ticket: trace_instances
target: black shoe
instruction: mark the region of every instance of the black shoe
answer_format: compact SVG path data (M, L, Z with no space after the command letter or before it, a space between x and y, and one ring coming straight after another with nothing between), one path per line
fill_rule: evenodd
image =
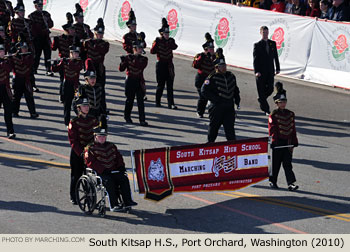
M127 203L126 202L125 207L137 206L139 204L133 201L131 201Z
M33 74L37 74L38 73L36 69L35 71L34 69Z
M74 205L78 205L77 201L72 199L69 201Z
M148 99L146 95L145 95L143 99L145 101L149 100Z
M148 126L148 123L145 121L141 121L140 124L140 126Z
M279 189L279 188L276 183L270 182L269 181L269 186L274 189Z
M36 86L34 87L33 88L33 92L39 92L39 90Z
M174 109L174 110L178 109L176 105L168 105L169 110L170 109Z
M33 114L32 114L29 116L33 119L40 117L39 116L39 114L35 113Z
M155 107L156 106L157 107L161 107L161 104L160 103L156 103Z
M298 189L300 187L298 185L294 185L293 183L289 185L288 186L288 190L290 191L294 191Z
M130 119L132 118L125 118L126 123L131 124L134 122Z
M196 114L198 118L204 118L203 114L201 114L197 112Z
M20 117L18 113L13 113L13 117L18 117L16 118Z
M110 209L110 211L115 212L119 212L123 211L123 206L119 205L117 206L116 206Z
M46 76L50 76L50 77L54 76L53 72L47 71L46 74Z
M8 135L8 139L14 139L16 136L16 134L14 133L9 133Z

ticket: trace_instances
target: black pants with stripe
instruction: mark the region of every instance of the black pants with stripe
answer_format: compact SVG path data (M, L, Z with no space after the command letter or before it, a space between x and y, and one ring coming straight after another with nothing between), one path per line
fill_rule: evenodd
M269 181L273 183L277 183L277 180L281 165L282 163L285 174L288 186L296 181L295 175L292 169L292 149L290 148L281 148L279 149L273 149L272 154L272 175L273 176L269 177Z
M228 141L231 140L236 140L235 130L234 127L235 119L235 115L234 104L211 104L209 107L209 120L210 118L208 133L208 142L215 142L216 139L221 125L223 125L225 133L226 138Z
M131 117L131 113L133 106L135 97L136 95L138 108L139 116L139 121L141 122L145 121L145 117L144 98L143 100L144 95L144 91L142 90L141 83L141 79L139 78L135 78L127 77L126 81L125 82L125 93L126 99L124 113L124 118L126 119L130 119Z
M158 85L157 84L156 95L156 104L160 104L161 102L161 97L162 97L165 86L166 84L167 88L167 98L168 106L174 105L174 96L173 92L174 76L169 71L169 65L167 64L171 64L173 63L162 62L158 61L156 64L156 78Z
M14 131L12 119L12 102L9 96L8 95L6 85L2 84L0 86L0 108L3 103L4 113L4 119L6 126L7 130L7 134L11 134L15 132Z
M76 154L72 148L71 150L70 158L71 174L70 193L70 199L75 201L76 199L76 187L78 179L82 176L85 170L85 165L84 160L82 156Z

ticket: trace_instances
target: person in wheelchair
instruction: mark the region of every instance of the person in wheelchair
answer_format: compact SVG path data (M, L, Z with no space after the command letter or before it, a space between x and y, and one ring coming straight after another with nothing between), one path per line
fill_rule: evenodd
M83 159L84 149L86 145L93 141L93 128L97 126L99 123L95 117L88 115L89 111L89 99L85 96L81 96L76 98L75 102L77 106L78 114L75 118L70 120L68 127L68 136L71 147L70 161L71 171L70 198L71 202L75 205L77 204L76 195L76 185L78 180L83 174L85 170L84 157Z
M107 126L106 119L102 116L100 126L94 127L94 142L86 146L84 157L86 166L94 170L102 179L104 185L109 195L110 205L111 211L119 211L124 208L122 207L129 208L138 204L132 200L129 181L122 156L114 144L106 141L107 137ZM118 204L118 192L120 191L124 205L124 206Z

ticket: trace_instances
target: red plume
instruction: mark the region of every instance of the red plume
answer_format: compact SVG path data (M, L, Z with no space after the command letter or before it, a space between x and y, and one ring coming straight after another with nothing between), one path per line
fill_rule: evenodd
M93 62L91 58L87 58L85 62L85 67L86 71L94 71L95 73L95 68L93 64Z

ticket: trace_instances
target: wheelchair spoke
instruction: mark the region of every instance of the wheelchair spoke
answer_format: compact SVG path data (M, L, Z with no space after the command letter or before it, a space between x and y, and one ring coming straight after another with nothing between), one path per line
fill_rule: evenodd
M81 201L85 199L86 199L86 195L83 196L83 197L78 200Z

